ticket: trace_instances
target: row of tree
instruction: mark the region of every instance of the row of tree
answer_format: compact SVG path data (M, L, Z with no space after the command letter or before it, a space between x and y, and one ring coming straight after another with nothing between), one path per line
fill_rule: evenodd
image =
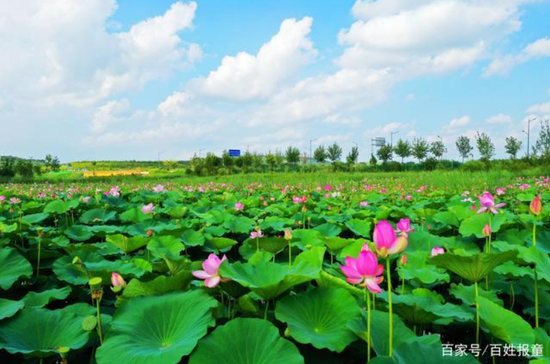
M39 160L25 159L9 156L4 156L0 157L0 178L9 179L17 176L28 179L36 175L40 175L44 172L56 172L60 170L61 166L60 162L58 158L48 154L44 160Z

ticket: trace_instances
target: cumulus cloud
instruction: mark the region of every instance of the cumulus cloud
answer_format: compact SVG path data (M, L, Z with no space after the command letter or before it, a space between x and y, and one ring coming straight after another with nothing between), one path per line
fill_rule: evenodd
M494 59L485 70L484 73L486 76L499 75L506 75L515 67L521 64L537 58L550 57L550 37L548 38L542 38L535 41L526 46L520 53L516 54L508 55Z
M447 124L442 127L442 130L446 131L461 128L469 124L471 120L472 119L468 116L464 116L457 118L453 119Z
M487 119L487 122L490 124L508 124L512 123L513 118L509 115L503 114L497 114Z
M309 36L313 20L310 16L300 20L288 19L283 21L277 34L273 36L271 40L263 45L255 56L242 51L235 56L227 56L222 59L221 64L216 70L210 72L206 78L197 81L198 87L205 94L239 100L245 100L255 98L264 98L272 95L286 81L292 78L302 66L312 61L316 54Z

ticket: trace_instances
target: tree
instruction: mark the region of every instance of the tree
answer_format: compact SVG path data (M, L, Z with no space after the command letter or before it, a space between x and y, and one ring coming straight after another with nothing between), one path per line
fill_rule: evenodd
M20 159L18 159L15 165L15 169L16 173L22 177L27 178L32 178L34 174L35 170L32 161L28 160Z
M342 148L335 142L327 148L327 156L331 161L333 164L337 161L339 161L342 155Z
M377 164L377 160L374 154L371 154L371 159L370 157L369 163L371 166L375 166Z
M208 152L206 156L203 161L204 163L204 167L208 174L210 175L214 175L217 173L218 169L222 164L222 158L218 157L214 153Z
M357 163L358 158L359 154L358 147L354 146L349 153L346 158L347 163L350 165Z
M411 154L420 162L425 159L428 155L429 149L429 145L427 141L423 138L415 138L412 143L411 150Z
M465 158L468 158L471 154L473 147L471 144L470 139L466 136L459 136L456 141L456 146L459 153L462 158L462 162L464 162Z
M517 152L521 149L522 145L522 142L518 139L514 137L508 137L504 140L506 140L505 149L507 154L509 154L511 159L515 160L517 156Z
M391 145L387 144L378 149L377 154L377 155L381 161L385 164L391 159L392 152L392 148Z
M314 152L313 157L317 163L323 163L326 161L327 157L327 152L324 146L322 145L321 145L317 147Z
M277 159L275 155L276 154L271 153L271 151L269 151L267 155L265 157L266 163L267 163L269 167L271 172L273 172L274 168L277 164Z
M443 154L447 152L447 149L444 144L441 140L431 142L430 151L436 158L441 159L443 155Z
M477 148L481 156L481 160L488 161L494 156L495 152L495 148L493 144L489 135L484 132L477 132L476 141Z
M58 158L59 157L55 157L50 154L47 154L45 158L45 165L48 170L56 172L59 171L60 167L60 162Z
M550 158L550 120L546 120L541 122L541 128L539 133L539 137L533 149L535 151L535 155L539 155L544 159Z
M411 148L410 144L406 141L401 140L400 138L399 140L394 148L394 153L400 157L401 157L401 163L403 163L405 158L409 157L411 154Z
M222 154L222 162L224 166L224 167L228 169L229 173L231 173L233 165L235 164L235 159L228 154L230 153L226 150L224 150Z
M15 158L11 157L4 157L6 156L0 158L0 176L10 178L15 176L16 175L15 164Z
M286 151L285 154L286 159L289 164L297 164L300 160L300 150L297 148L289 146Z

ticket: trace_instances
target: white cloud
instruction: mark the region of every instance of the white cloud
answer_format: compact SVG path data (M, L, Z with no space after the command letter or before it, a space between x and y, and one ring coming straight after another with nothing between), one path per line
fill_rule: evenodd
M497 114L487 119L487 123L492 124L508 124L512 123L513 120L511 116L510 115L502 114Z
M92 120L91 128L93 132L101 132L107 129L108 125L115 123L129 110L130 106L130 102L126 99L120 100L115 100L107 102L106 104L98 108Z
M223 58L220 66L209 74L205 79L197 80L199 89L205 94L240 100L246 100L259 97L263 98L273 95L285 81L291 79L302 66L312 61L316 54L312 43L308 37L311 30L313 19L305 16L302 20L290 19L283 21L277 34L272 37L270 41L264 44L255 56L242 51L235 56L227 56Z
M499 75L503 75L507 74L516 66L534 59L546 57L550 57L550 37L548 38L542 38L535 41L526 46L521 52L517 54L508 55L494 59L484 71L485 76Z
M472 119L468 116L464 116L457 118L453 119L447 124L442 127L442 130L447 131L456 129L461 128L469 124L471 120Z
M546 115L550 114L550 102L546 102L548 103L542 103L533 105L528 108L527 112L531 114L542 115Z

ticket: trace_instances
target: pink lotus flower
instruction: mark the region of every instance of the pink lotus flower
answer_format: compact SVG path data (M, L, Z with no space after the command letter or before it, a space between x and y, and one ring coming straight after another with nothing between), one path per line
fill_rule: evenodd
M145 214L148 214L154 211L155 209L155 207L153 203L149 203L149 204L142 206L142 207L141 211Z
M235 210L239 211L244 209L244 204L240 202L237 202L234 207Z
M408 233L412 232L415 230L414 229L410 227L410 219L407 218L405 219L402 218L397 224L396 226L401 236L408 237Z
M525 190L529 188L529 184L525 183L527 184L523 184L519 187L521 190Z
M483 195L479 197L480 202L482 206L477 212L478 214L486 212L490 212L494 214L498 214L498 208L505 206L505 203L503 203L495 204L495 202L494 198L490 193L486 191Z
M407 237L403 236L396 237L396 234L393 227L388 221L382 220L376 225L374 230L373 239L376 245L378 253L382 258L386 258L388 255L400 253L400 252L404 251L408 244L408 240Z
M328 184L326 185L325 186L325 190L328 191L332 190L332 186Z
M22 201L18 198L13 197L13 199L12 197L9 201L9 203L13 205L16 204L18 204Z
M284 239L287 240L292 240L292 234L291 230L287 229L284 232Z
M348 256L345 260L345 264L340 267L343 272L346 276L346 281L352 284L356 284L368 288L368 290L374 293L380 293L382 289L378 286L383 280L382 275L384 271L383 265L378 264L378 260L375 254L369 250L362 249L357 259Z
M87 196L83 198L83 202L86 203L86 204L90 202L91 197L89 196Z
M299 197L298 196L294 196L293 199L293 203L295 204L306 203L307 201L307 196L303 196Z
M408 195L404 198L408 201L411 201L412 200L412 196L410 195Z
M216 255L212 253L202 264L203 270L193 271L192 274L197 278L205 280L205 286L211 288L215 287L222 281L228 281L221 278L218 273L219 267L223 261L227 260L227 257L224 255L222 259L219 259Z
M504 195L506 190L505 188L501 187L500 187L496 189L496 194L499 196Z
M119 286L123 288L125 287L127 283L125 281L119 273L113 272L111 276L111 283L113 287L115 287Z
M159 185L154 186L152 190L153 190L153 192L157 193L161 193L166 191L165 187L163 185L157 184Z
M444 248L438 247L434 247L431 251L431 257L433 257L439 255L446 253L445 252Z
M408 262L408 260L406 254L402 254L400 260L401 265L403 266L407 264Z
M120 193L119 186L114 186L109 190L108 195L115 197L119 197L120 195Z
M361 206L359 207L366 207L370 204L366 201L361 201L359 205Z
M263 232L261 230L255 231L257 230L250 232L250 236L252 239L261 238L263 237Z

